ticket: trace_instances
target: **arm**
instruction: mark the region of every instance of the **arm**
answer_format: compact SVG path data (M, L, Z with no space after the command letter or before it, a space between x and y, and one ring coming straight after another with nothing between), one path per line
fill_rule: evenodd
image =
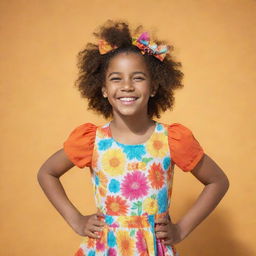
M215 208L221 200L227 191L229 186L229 182L227 177L221 169L209 156L205 154L198 164L191 172L201 183L205 185L203 190L196 201L186 214L175 224L172 223L171 220L164 219L160 219L157 223L161 223L166 225L157 225L156 232L157 238L165 239L165 244L173 244L177 243L181 241L185 238L207 217Z
M71 202L68 198L62 185L59 179L61 176L74 166L74 165L67 157L63 149L60 149L47 159L40 168L38 172L37 177L39 183L45 194L57 211L61 214L68 224L72 227L74 231L81 235L87 235L92 237L97 238L97 235L92 232L95 231L100 231L99 227L103 225L102 223L97 220L97 216L101 216L99 213L91 215L85 216L82 215Z

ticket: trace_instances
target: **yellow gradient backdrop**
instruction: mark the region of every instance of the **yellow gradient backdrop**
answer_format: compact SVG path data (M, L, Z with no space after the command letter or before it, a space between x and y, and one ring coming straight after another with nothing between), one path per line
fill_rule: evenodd
M184 81L184 88L176 92L175 110L166 112L159 121L168 123L179 122L190 128L208 155L212 157L228 175L231 184L227 195L216 209L188 238L178 245L181 256L246 255L256 255L255 206L256 124L255 105L256 21L256 0L179 0L139 1L135 0L89 1L47 0L43 1L21 0L1 0L0 5L0 26L1 110L1 178L0 183L1 205L1 224L0 255L17 256L73 255L77 249L82 238L74 232L49 202L40 188L36 177L39 167L49 156L62 147L63 142L73 128L85 122L101 124L107 121L87 110L85 102L73 86L77 74L76 61L76 54L89 41L93 40L92 33L94 29L108 19L125 18L134 27L142 23L146 29L155 31L159 38L168 40L175 46L174 57L183 63ZM61 178L67 194L71 201L85 214L94 213L95 207L90 177L88 170L75 167ZM174 220L179 219L193 203L203 187L193 176L176 168L172 205L170 210Z

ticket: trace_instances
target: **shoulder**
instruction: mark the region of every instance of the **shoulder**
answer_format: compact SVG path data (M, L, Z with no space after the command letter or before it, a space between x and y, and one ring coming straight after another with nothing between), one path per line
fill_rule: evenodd
M180 123L173 123L169 124L165 123L157 123L160 125L164 127L168 132L168 136L174 139L179 139L185 136L190 136L192 135L192 131L186 126Z
M96 124L90 123L84 123L82 124L77 126L71 131L70 135L73 134L80 134L96 132L98 126L94 125Z
M179 123L174 123L170 124L164 124L167 130L168 134L168 140L170 151L171 157L175 164L179 167L184 171L191 171L197 164L204 154L204 150L195 137L191 129L184 125Z
M93 141L95 138L97 127L95 124L89 123L85 123L75 127L69 134L66 141L65 140L64 147L65 145L76 144L82 144L86 142L84 141Z
M97 127L99 127L94 124L90 123L83 123L83 124L76 126L69 134L66 140L64 141L63 146L64 151L70 160L72 162L76 165L81 168L85 166L90 166L92 152L93 152L95 138Z

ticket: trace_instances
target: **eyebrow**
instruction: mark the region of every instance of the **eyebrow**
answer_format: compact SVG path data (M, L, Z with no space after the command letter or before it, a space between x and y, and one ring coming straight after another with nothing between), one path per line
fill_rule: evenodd
M135 74L142 74L147 77L147 75L143 72L136 71L136 72L131 73L134 75ZM122 73L120 72L112 72L107 76L109 77L114 74L116 74L120 75Z

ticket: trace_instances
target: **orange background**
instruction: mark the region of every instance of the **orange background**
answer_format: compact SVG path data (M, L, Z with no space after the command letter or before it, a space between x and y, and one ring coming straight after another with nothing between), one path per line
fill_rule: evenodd
M1 212L0 255L34 256L55 255L74 255L82 238L72 230L49 202L40 188L36 177L38 169L47 158L61 147L63 142L74 127L88 121L98 124L104 124L105 120L86 109L86 102L80 98L79 93L73 86L77 74L76 61L76 54L89 41L93 40L92 33L96 27L108 19L125 18L133 27L142 23L146 29L155 30L159 38L169 40L175 47L174 56L183 63L184 81L185 88L176 92L176 103L173 111L166 112L159 121L168 123L179 122L189 127L205 150L219 165L226 173L230 180L230 189L219 206L188 238L178 245L181 256L240 255L256 255L255 206L256 155L255 138L256 124L255 105L256 21L256 0L194 0L124 1L119 0L105 1L101 0L89 1L47 0L43 1L21 0L11 1L1 0L0 4L1 56L0 60L1 74L1 178L0 182ZM95 208L89 172L75 167L61 178L68 196L84 215L93 213ZM191 174L182 172L176 167L171 212L174 220L180 218L192 204L204 187Z

